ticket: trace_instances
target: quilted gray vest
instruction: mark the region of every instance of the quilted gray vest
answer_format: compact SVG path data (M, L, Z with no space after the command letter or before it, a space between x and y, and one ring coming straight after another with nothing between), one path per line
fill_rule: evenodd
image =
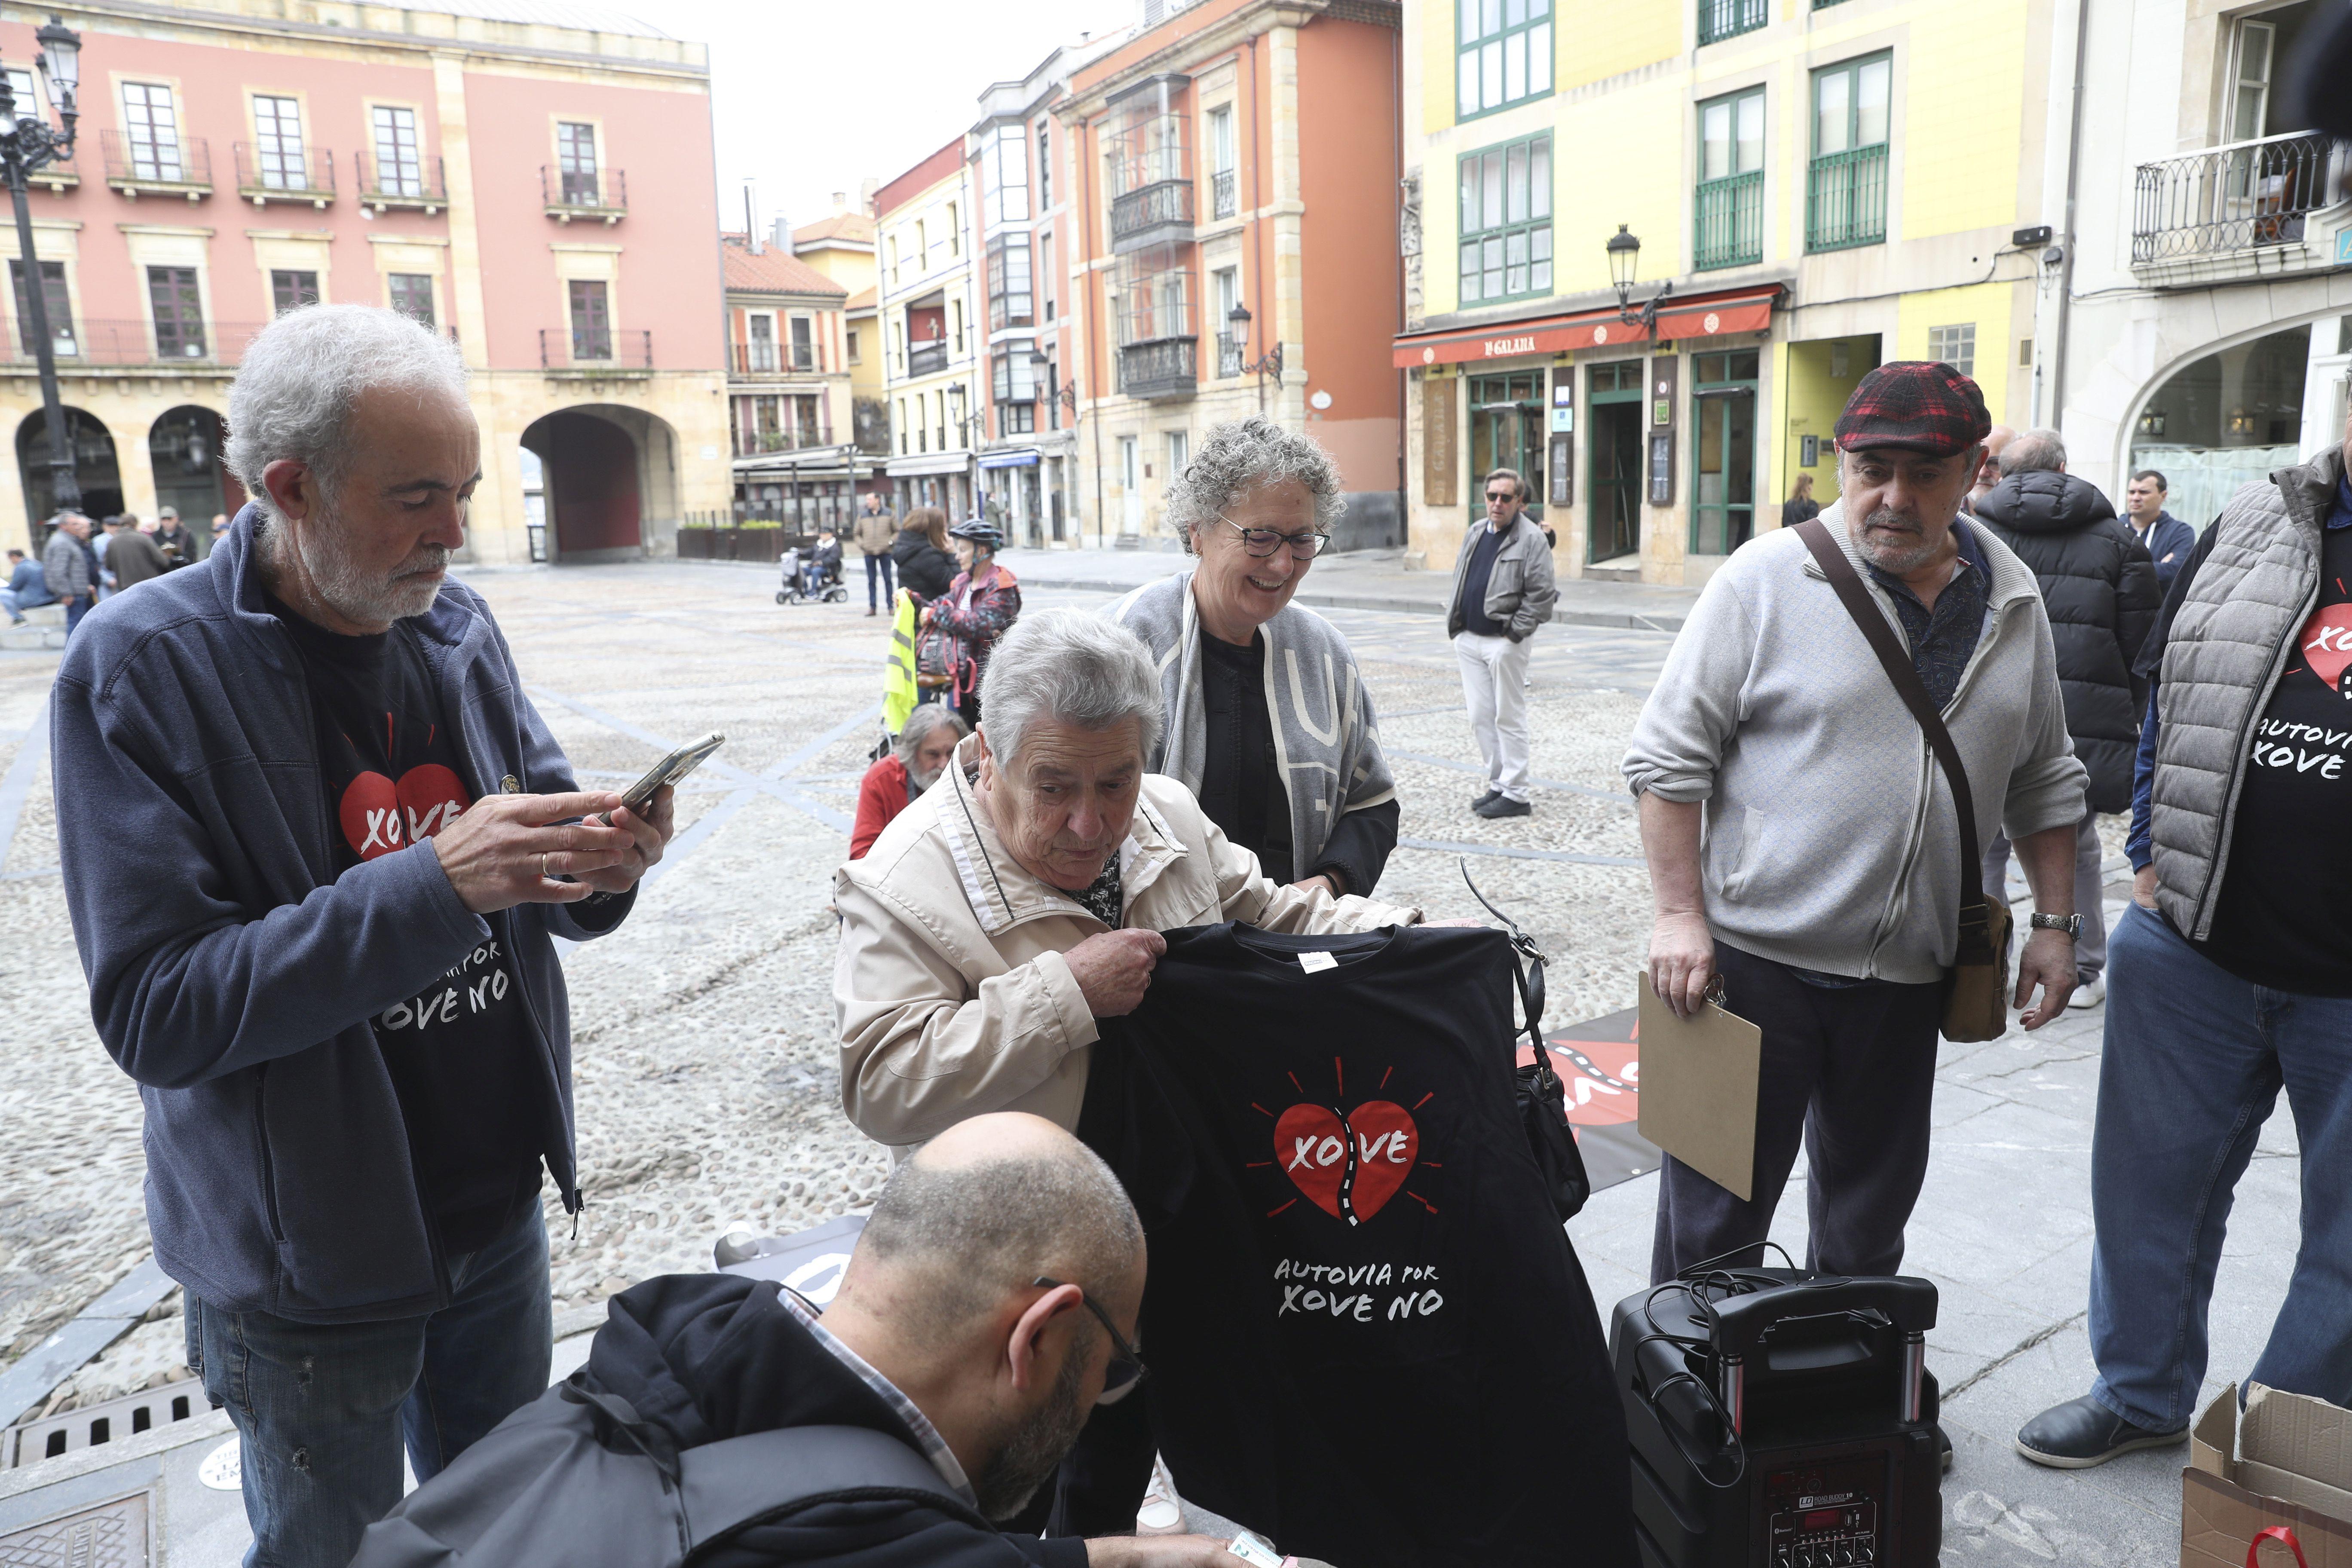
M2152 843L2159 906L2177 929L2196 940L2208 939L2229 852L2231 828L2254 724L2266 706L2293 652L2293 638L2317 602L2321 531L2346 460L2341 447L2331 447L2310 463L2273 472L2268 482L2244 485L2233 495L2215 526L2219 535L2176 615L2163 655L2158 698L2161 724L2152 788Z

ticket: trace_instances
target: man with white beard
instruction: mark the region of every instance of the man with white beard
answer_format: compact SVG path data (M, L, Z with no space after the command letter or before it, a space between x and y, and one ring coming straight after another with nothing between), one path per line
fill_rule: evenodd
M187 1363L237 1426L254 1561L279 1568L343 1568L365 1528L402 1498L402 1447L422 1481L548 1384L551 1323L542 1173L577 1212L567 1000L554 939L591 940L624 920L672 824L667 789L639 815L609 792L579 790L481 597L446 574L478 479L479 440L455 345L385 309L318 305L284 315L252 341L232 388L225 463L253 497L205 560L99 606L69 647L51 702L64 882L100 1037L145 1100L148 1215L158 1263L186 1289Z

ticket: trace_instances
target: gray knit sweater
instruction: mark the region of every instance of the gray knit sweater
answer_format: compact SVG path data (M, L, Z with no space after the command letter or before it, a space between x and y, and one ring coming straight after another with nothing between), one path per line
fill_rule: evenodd
M1840 974L1917 984L1936 980L1956 953L1961 853L1952 797L1920 730L1815 562L1791 530L1776 530L1744 544L1706 585L1645 706L1622 767L1633 793L1706 805L1701 873L1706 916L1717 939L1769 960ZM1983 844L1999 829L2012 838L2081 820L2087 777L2068 740L2048 622L2032 574L1988 529L1975 531L1991 571L1986 628L1944 716L1968 769ZM1863 559L1847 537L1841 506L1821 515L1860 571ZM1900 637L1901 626L1885 595L1864 571L1861 577Z

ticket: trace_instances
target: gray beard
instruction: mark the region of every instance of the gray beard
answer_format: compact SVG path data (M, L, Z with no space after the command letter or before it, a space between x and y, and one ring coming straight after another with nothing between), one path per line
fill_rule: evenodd
M1905 520L1889 509L1882 508L1864 521L1856 540L1863 551L1880 569L1900 577L1917 569L1935 558L1940 549L1940 543L1928 541L1923 534L1916 546L1894 546L1873 539L1868 531L1873 524L1901 524Z
M417 570L446 566L448 550L437 545L423 546L391 576L377 576L360 568L346 546L341 526L331 518L298 531L280 520L271 520L278 548L293 548L319 596L340 615L359 625L384 625L426 613L437 596L442 579L405 575Z
M989 1520L1002 1521L1019 1514L1044 1484L1054 1477L1064 1457L1071 1450L1092 1411L1079 1402L1086 1359L1075 1352L1067 1358L1046 1403L1011 1431L990 1463L971 1480L979 1510Z
M926 791L936 784L944 769L932 770L928 773L908 766L907 771L918 792Z

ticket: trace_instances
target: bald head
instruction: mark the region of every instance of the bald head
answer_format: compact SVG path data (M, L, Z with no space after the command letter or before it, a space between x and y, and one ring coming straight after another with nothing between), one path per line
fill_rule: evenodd
M896 1327L942 1337L967 1331L1041 1276L1067 1280L1117 1310L1132 1305L1145 1246L1139 1220L1118 1179L1100 1158L1052 1121L1010 1111L967 1120L934 1139L896 1172L883 1190L860 1240L851 1271L878 1268L891 1275L893 1305L914 1320Z

